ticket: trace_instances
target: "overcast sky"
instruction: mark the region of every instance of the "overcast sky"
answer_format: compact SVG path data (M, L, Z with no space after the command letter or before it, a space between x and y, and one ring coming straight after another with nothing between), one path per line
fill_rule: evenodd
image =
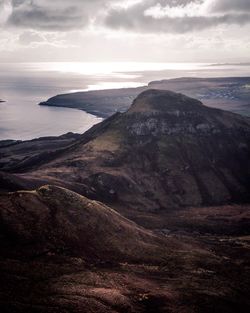
M250 0L88 0L0 0L0 61L21 62L36 61L123 61L178 62L250 62Z

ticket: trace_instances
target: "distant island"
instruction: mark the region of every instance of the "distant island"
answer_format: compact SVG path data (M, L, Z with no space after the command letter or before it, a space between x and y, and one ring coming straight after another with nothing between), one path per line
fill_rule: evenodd
M42 105L75 108L83 110L96 116L106 118L117 112L125 112L129 107L134 99L142 92L151 88L165 90L170 90L179 93L183 93L187 95L198 99L208 106L231 111L240 114L250 116L250 77L198 78L192 78L182 78L153 81L143 87L117 89L101 90L63 94L55 96L39 104Z

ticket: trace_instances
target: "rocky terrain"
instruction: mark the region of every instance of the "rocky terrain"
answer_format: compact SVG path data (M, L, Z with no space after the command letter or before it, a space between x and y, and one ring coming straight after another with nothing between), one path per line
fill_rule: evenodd
M126 112L114 114L82 135L67 135L24 142L2 142L0 148L0 190L1 256L0 260L1 282L0 304L1 312L84 312L225 313L248 312L250 307L249 297L250 217L249 203L250 179L250 121L247 117L205 106L198 100L174 92L152 89L141 93Z
M84 92L80 92L60 95L51 98L44 102L40 103L41 105L58 106L82 109L89 113L102 117L108 117L117 112L125 112L130 106L132 101L143 91L150 89L171 90L175 92L182 93L200 100L208 106L227 110L244 115L250 116L250 104L249 100L250 94L250 77L231 77L227 78L223 78L185 78L171 79L159 81L152 81L147 86L135 88L130 88L107 90L101 90Z

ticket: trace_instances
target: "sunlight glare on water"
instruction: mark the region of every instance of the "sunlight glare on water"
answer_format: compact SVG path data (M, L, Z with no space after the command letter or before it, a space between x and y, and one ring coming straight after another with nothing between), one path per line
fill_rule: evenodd
M127 72L155 71L168 70L193 70L198 69L201 67L209 66L209 63L159 63L125 62L101 63L94 63L60 62L55 63L31 63L29 66L31 70L49 71L53 71L65 73L76 73L86 75L107 74L118 73L123 74Z

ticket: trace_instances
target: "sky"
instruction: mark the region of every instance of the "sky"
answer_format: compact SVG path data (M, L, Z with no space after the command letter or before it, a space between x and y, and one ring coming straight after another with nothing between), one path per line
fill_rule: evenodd
M227 63L250 62L250 0L88 0L0 0L0 62L120 62L125 61L132 62L200 62Z

